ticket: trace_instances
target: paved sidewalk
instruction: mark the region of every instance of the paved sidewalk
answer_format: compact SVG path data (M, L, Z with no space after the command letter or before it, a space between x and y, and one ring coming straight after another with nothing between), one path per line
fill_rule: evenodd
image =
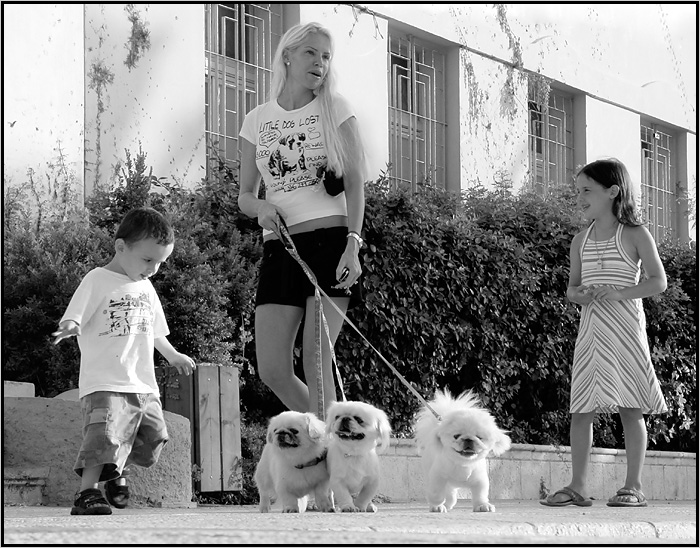
M129 508L116 511L110 516L71 516L68 507L36 507L4 506L3 544L170 544L322 544L551 544L634 544L697 545L696 501L651 501L647 508L608 508L603 501L595 501L591 508L574 507L552 508L542 506L536 501L495 501L497 513L473 513L469 501L460 500L452 512L445 514L430 513L424 505L417 502L380 504L377 514L327 514L316 512L300 514L282 514L278 508L271 514L260 514L255 506L204 506L189 508Z

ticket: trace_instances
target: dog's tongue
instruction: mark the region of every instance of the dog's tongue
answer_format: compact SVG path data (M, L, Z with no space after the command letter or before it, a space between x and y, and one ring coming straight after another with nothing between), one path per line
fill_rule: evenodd
M290 443L285 440L281 440L279 443L279 446L285 448L293 448L298 447L298 445L294 443Z
M340 430L336 432L338 436L343 439L359 440L365 438L364 434L360 433L354 433L350 431L340 431Z
M298 447L298 444L293 436L289 434L285 433L281 433L278 437L278 443L280 447Z

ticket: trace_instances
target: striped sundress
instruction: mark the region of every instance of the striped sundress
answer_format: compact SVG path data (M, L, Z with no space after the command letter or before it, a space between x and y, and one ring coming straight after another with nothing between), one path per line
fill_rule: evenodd
M643 414L667 413L668 409L652 364L646 331L645 316L641 299L630 299L619 301L599 300L582 306L578 336L575 345L572 373L570 413L596 412L601 413L618 413L620 408L641 408ZM621 237L624 225L619 224L615 234L610 240L596 243L589 238L593 222L586 232L580 252L581 262L581 283L588 286L611 285L619 289L637 284L640 276L640 262L634 263L623 249Z

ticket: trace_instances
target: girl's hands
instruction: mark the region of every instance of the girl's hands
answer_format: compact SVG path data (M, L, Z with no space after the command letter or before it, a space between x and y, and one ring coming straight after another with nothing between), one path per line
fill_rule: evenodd
M570 301L580 305L586 305L592 302L593 298L590 292L591 288L588 286L583 284L578 286L570 286L568 290L568 296Z
M585 285L578 286L570 286L568 290L568 296L570 301L580 305L587 305L594 301L618 301L626 299L620 292L612 286L606 285L602 285L593 287Z
M50 334L55 337L53 344L56 345L62 340L69 337L73 336L77 336L81 335L80 325L75 322L71 320L67 320L59 324L58 330Z
M611 286L602 285L591 289L590 292L592 299L598 301L602 300L617 301L624 300L624 296L620 292L620 291Z

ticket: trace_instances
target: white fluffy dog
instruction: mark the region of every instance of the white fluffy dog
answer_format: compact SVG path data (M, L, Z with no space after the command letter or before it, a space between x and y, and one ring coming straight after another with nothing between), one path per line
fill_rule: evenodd
M282 511L286 513L306 511L309 494L314 494L316 506L322 511L334 511L333 497L330 490L328 469L326 465L327 443L325 432L325 424L312 413L303 413L292 411L285 411L271 419L268 427L265 445L254 476L260 497L259 511L265 513L270 511L271 500L279 496L282 503Z
M456 505L458 488L470 487L474 512L492 512L496 509L489 501L489 481L486 458L490 454L499 455L510 449L511 439L496 424L491 414L481 406L476 395L471 392L466 392L454 399L448 391L438 392L429 405L440 416L441 421L424 405L417 415L414 427L418 451L423 462L426 496L431 512L447 512Z
M333 402L327 411L326 430L329 435L328 448L328 466L331 488L337 505L342 512L376 512L377 508L371 501L379 490L380 467L377 453L389 446L391 429L389 421L385 413L373 406L362 402L349 402Z

